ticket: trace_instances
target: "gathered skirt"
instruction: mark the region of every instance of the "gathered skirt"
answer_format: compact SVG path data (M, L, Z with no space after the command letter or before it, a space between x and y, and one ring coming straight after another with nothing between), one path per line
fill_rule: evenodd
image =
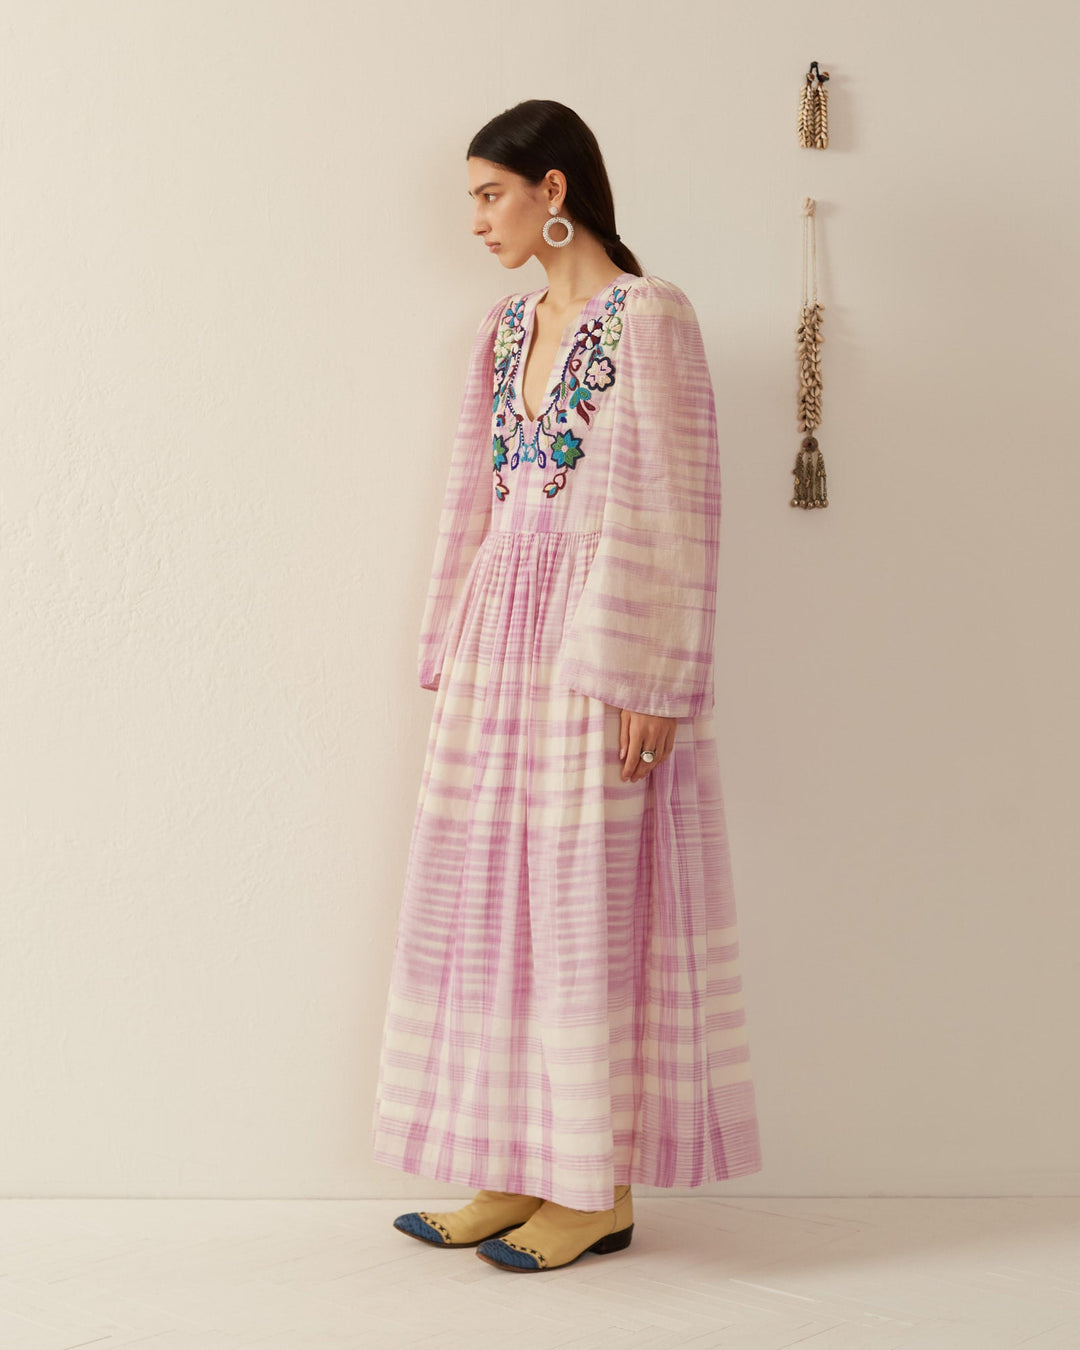
M400 906L381 1046L371 1135L374 1158L388 1166L437 1180L532 1195L584 1210L609 1208L614 1186L692 1187L762 1169L740 970L738 934L713 713L678 719L673 753L639 782L622 782L619 754L620 709L561 686L555 676L559 647L597 546L598 533L492 531L483 539L454 612L435 701Z

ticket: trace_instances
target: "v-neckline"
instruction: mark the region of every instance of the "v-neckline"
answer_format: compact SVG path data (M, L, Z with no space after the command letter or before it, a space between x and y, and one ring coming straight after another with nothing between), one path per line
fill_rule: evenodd
M581 324L589 309L624 278L637 275L622 271L583 304L575 318L568 321L563 328L537 416L530 418L525 407L524 396L524 372L535 338L535 310L541 298L547 294L549 286L538 289L531 294L522 319L523 328L520 353L515 374L514 386L517 397L516 405L526 427L534 431L553 402L552 392L565 356L567 330L572 327L575 331Z

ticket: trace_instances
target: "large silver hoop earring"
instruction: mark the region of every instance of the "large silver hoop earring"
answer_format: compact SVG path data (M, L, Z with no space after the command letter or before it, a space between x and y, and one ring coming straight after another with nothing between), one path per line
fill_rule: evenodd
M556 206L552 205L549 209L551 217L544 225L542 233L545 240L552 247L563 247L572 240L574 233L574 226L568 218L558 215ZM548 234L549 226L554 223L561 223L566 227L567 233L565 238L561 240L553 240Z

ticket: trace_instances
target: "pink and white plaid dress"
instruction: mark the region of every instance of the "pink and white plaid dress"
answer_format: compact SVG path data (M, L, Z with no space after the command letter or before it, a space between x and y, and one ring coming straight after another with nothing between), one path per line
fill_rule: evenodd
M528 420L518 392L540 290L504 297L485 314L474 340L420 637L419 682L435 700L396 936L372 1123L373 1157L386 1165L437 1180L531 1195L581 1209L608 1209L617 1184L688 1188L762 1168L740 972L738 935L714 724L713 653L721 491L714 395L698 320L685 294L669 281L625 272L590 300L563 332L544 406ZM678 718L673 754L639 782L623 782L618 754L620 708Z

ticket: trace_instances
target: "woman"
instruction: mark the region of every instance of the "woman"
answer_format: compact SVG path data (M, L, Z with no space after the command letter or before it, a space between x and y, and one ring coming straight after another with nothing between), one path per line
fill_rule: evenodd
M696 313L678 286L643 272L616 232L610 187L596 139L577 115L560 103L532 99L497 116L475 136L466 153L474 232L510 271L538 256L549 285L503 296L482 318L473 346L419 643L419 684L436 695L394 951L372 1132L375 1159L408 1172L483 1188L460 1210L402 1214L394 1226L435 1246L476 1246L478 1255L505 1270L548 1269L629 1244L633 1223L630 1183L685 1188L762 1169L745 1025L735 914L713 718L713 655L720 488L714 397Z

